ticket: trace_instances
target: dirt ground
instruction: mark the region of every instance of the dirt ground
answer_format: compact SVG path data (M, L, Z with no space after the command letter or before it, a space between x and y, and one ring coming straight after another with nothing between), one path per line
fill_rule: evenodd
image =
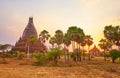
M11 58L12 59L7 59L8 64L0 64L0 78L120 78L120 64L112 64L111 62L107 62L107 63L103 61L94 61L94 60L90 62L86 61L88 62L81 62L76 65L66 66L33 66L32 64L26 63L30 61L26 60L18 60Z

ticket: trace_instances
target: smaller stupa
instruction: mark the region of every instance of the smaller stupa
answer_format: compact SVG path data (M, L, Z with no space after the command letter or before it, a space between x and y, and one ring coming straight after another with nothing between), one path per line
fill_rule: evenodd
M29 50L29 52L34 52L37 51L44 52L47 48L46 47L42 42L40 38L38 38L38 35L33 22L33 17L30 17L27 25L25 29L24 30L23 35L22 33L22 37L18 38L20 39L14 44L16 45L12 47L12 50L26 52L28 52L28 48ZM32 34L36 39L36 41L32 43L31 43L29 39Z
M94 47L90 50L90 54L94 56L99 56L100 55L100 51L96 46L95 44Z

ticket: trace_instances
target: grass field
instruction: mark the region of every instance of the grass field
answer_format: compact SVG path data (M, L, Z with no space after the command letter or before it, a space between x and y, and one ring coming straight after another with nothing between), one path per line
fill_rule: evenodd
M19 60L15 59L17 58L8 58L6 59L7 63L8 64L2 64L1 62L0 67L0 78L120 78L120 64L112 64L110 61L104 62L103 59L96 58L96 59L94 58L93 60L89 61L85 60L87 61L78 62L77 64L73 62L71 62L68 64L67 64L63 62L59 62L59 65L57 66L48 66L50 65L42 66L35 66L31 64L36 60L30 60L32 59L28 60L27 59Z

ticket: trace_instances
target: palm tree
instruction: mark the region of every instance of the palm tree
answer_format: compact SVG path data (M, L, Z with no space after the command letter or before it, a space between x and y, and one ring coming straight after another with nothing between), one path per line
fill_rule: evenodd
M83 40L83 38L85 35L82 29L80 28L78 28L78 30L77 41L76 41L78 45L78 60L81 61L81 50L80 52L81 48L80 47Z
M90 48L90 47L93 43L93 39L90 35L86 35L86 43L88 47L88 59L90 62L90 50L89 52Z
M83 33L83 30L79 28L76 27L76 26L72 26L68 28L70 29L67 30L67 34L71 37L70 38L72 45L73 50L76 48L75 45L79 38L80 38L81 32Z
M69 30L68 28L67 33L70 37L70 38L72 44L72 48L74 52L75 46L75 42L77 39L76 34L77 36L78 30L77 32L77 27L75 26L71 26L73 27L69 27Z
M36 37L33 35L31 35L28 40L28 49L27 56L29 60L29 58L30 52L31 52L33 56L33 50L31 46L30 48L30 43L33 47L34 42L36 41ZM31 50L32 51L30 51L30 50Z
M113 44L117 45L119 50L120 50L120 26L116 26L108 25L110 26L105 26L104 31L104 37Z
M68 48L71 43L69 35L66 33L65 34L63 38L64 48L65 49L66 49L65 46L67 47L67 51L68 49ZM68 62L69 60L69 52L68 54L69 50L67 53L64 51L64 56L66 61L66 54L68 57Z
M106 61L106 56L105 51L110 50L108 49L111 47L111 43L107 40L106 39L102 39L98 42L101 42L97 45L101 46L99 47L104 50L103 53L104 51L104 61Z
M64 44L67 48L68 50L68 48L71 43L69 35L66 33L65 34L63 38L63 42Z
M47 41L50 37L50 35L48 31L44 30L40 33L40 35L39 36L44 43L46 42L46 39Z
M85 35L82 39L81 46L82 46L83 56L83 60L85 60L85 58L84 47L86 46L86 42Z
M74 54L74 55L76 59L77 62L78 60L81 61L81 54L80 49L80 45L82 41L81 40L84 35L84 33L82 29L80 28L75 27L77 26L73 26L69 27L70 28L66 31L68 32L66 33L70 35L70 39L71 41ZM76 48L78 49L75 49Z
M98 42L101 42L97 45L101 46L99 47L105 51L103 51L104 53L104 61L106 61L105 52L107 48L106 43L106 39L102 39Z
M49 42L52 46L53 49L54 47L55 42L56 44L56 38L55 37L51 37L49 41Z
M75 27L77 26L73 26L69 27L69 29L67 30L67 34L70 35L70 39L72 44L73 51L76 57L76 61L79 60L81 61L81 57L80 48L81 39L84 35L84 33L82 29L80 28ZM77 48L77 49L74 48L78 47Z
M58 46L59 49L60 47L60 46L63 42L63 32L60 30L56 30L55 35L56 42Z

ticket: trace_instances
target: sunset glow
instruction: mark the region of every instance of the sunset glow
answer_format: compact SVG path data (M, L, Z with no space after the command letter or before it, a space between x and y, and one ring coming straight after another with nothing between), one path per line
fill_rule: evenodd
M33 16L34 20L34 23L38 32L38 34L44 29L46 29L52 35L54 35L54 33L57 29L61 29L64 32L66 32L69 26L76 26L81 28L86 32L84 33L92 36L94 40L94 44L98 44L99 40L104 37L103 34L103 32L104 26L112 24L115 25L120 25L120 8L119 6L120 0L29 0L31 1L26 0L22 0L18 1L14 0L1 0L0 7L0 8L2 11L0 13L0 22L1 20L0 27L0 43L7 43L14 44L22 34L22 33L24 29L27 24L29 16Z

